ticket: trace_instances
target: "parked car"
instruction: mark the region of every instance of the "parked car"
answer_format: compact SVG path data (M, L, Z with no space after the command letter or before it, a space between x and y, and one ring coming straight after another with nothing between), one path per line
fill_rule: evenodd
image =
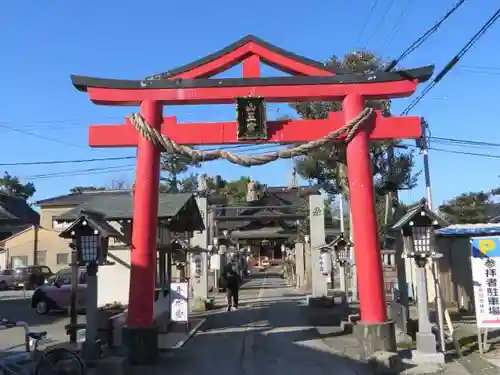
M10 269L5 269L1 271L0 272L0 290L3 290L8 289L13 286L12 285L14 276L14 270Z
M36 313L40 315L46 314L51 311L56 311L67 310L71 303L71 268L67 268L59 271L54 275L49 278L45 284L39 287L34 291L31 302L31 307L35 309ZM77 308L79 310L83 310L85 306L85 301L87 277L86 268L79 268L78 273Z
M28 266L16 268L14 273L13 282L13 286L17 288L24 288L27 290L35 289L37 287L44 284L45 280L47 280L53 273L49 267L45 266L34 265L32 266Z

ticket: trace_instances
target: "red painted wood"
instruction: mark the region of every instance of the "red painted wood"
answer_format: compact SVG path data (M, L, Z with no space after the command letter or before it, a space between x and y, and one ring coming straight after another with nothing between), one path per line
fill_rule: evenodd
M361 321L368 323L379 323L387 321L387 316L383 283L383 276L381 262L381 256L375 208L374 189L372 173L372 165L369 150L370 126L360 127L360 129L346 147L346 154L348 167L348 178L350 194L350 204L353 223L354 247L357 271L358 285L358 290L360 302ZM359 95L348 95L343 103L346 123L356 117L365 107L365 100Z
M260 57L267 64L287 73L294 75L317 76L332 76L336 74L326 69L320 69L300 62L277 53L255 43L250 43L250 47L251 51Z
M151 100L156 100L168 105L205 104L235 104L235 97L250 96L264 96L267 102L293 102L323 100L342 100L349 94L360 94L366 99L385 99L407 97L414 93L418 84L418 81L395 81L393 82L346 84L301 85L269 86L225 87L182 89L130 89L88 88L88 96L95 104L110 105L138 105L144 101Z
M197 123L177 123L175 117L168 117L163 120L162 133L179 144L186 145L197 145L244 144L236 138L237 122ZM301 143L322 138L334 130L342 127L345 123L344 114L340 112L333 112L327 120L309 120L275 121L268 122L268 140L260 143ZM371 131L370 140L414 138L421 138L421 121L419 117L384 117L377 111L375 126ZM89 146L94 147L136 147L139 136L136 130L127 120L126 125L94 125L89 128ZM253 145L260 142L247 142Z
M261 76L261 72L260 67L261 61L259 56L257 55L251 55L243 61L243 78L257 78Z
M248 44L246 44L241 47L221 57L203 65L187 71L169 77L169 79L180 79L178 78L186 79L205 78L209 78L217 74L227 70L243 61L245 57L249 56L251 52Z
M160 152L151 142L141 136L138 143L137 157L136 180L134 186L133 207L134 211L133 222L129 296L129 301L127 319L127 325L131 327L141 327L153 325L155 296L154 295L156 268L157 223L159 191L160 163ZM154 128L159 129L162 123L162 107L159 102L149 101L141 104L141 113Z
M243 61L246 57L257 56L270 65L285 72L295 75L318 76L331 76L336 74L325 69L321 69L299 62L270 50L253 42L249 42L235 50L230 52L219 58L211 61L202 66L171 76L169 79L188 78L208 78L229 69L234 66Z

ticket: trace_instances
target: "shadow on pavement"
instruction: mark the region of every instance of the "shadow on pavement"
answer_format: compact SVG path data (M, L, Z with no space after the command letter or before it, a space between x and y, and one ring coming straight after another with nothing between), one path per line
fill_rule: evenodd
M19 321L19 320L24 321L33 329L38 326L43 325L51 324L63 319L67 319L67 314L63 312L61 313L52 313L45 315L38 315L31 306L31 298L26 299L0 299L0 318L6 318Z
M277 285L271 285L265 286L267 285L262 286L256 285L247 285L243 284L242 289L245 290L251 290L270 289L278 289L289 288L289 286L285 285L275 286Z
M338 373L343 375L356 374L360 375L374 373L368 364L344 356L341 349L335 350L330 349L321 341L316 329L308 324L307 306L301 306L299 301L273 302L242 304L237 311L213 313L209 316L199 332L182 349L166 356L165 361L170 374L183 374L200 375L208 372L223 375L246 373L301 375L305 372L310 375Z

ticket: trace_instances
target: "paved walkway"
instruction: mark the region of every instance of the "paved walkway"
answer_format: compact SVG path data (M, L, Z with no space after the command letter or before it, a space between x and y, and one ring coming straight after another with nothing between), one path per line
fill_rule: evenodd
M258 374L289 375L301 374L315 375L337 373L344 375L358 375L371 374L365 366L356 361L336 356L318 337L317 331L307 323L304 302L305 298L292 288L286 286L279 277L267 274L257 275L242 288L240 307L237 311L227 312L222 311L208 316L207 320L200 331L181 349L165 357L163 368L168 368L168 373L174 375L204 375L208 374L227 375L243 374L248 375Z

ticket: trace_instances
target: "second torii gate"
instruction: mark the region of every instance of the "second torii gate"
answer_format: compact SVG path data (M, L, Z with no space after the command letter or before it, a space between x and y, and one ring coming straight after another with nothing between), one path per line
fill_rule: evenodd
M128 118L123 125L94 125L89 128L89 143L91 147L137 147L137 163L135 187L132 245L132 262L128 316L128 336L138 345L130 349L144 354L136 361L143 363L154 360L153 349L140 350L139 346L156 346L153 322L154 278L156 263L156 228L160 166L160 148L154 138L162 135L180 145L212 145L254 143L303 143L317 140L328 135L364 114L364 123L359 122L357 131L349 135L337 133L339 142L349 136L346 151L358 279L361 316L361 323L373 327L383 326L387 320L373 188L372 170L369 149L369 140L416 138L421 137L421 119L417 117L384 117L377 111L372 117L365 109L365 101L370 100L406 97L414 93L419 82L427 81L433 73L433 66L404 71L363 74L341 74L319 62L293 54L252 36L248 36L222 50L185 66L142 80L121 80L76 76L72 76L72 82L78 90L87 92L90 99L94 104L140 106L140 118L149 134L136 132L137 122ZM175 117L163 117L163 105L230 104L242 98L264 98L267 102L342 101L343 111L330 113L326 120L292 120L267 122L267 132L261 132L257 140L242 139L238 122L196 123L178 123ZM239 63L243 63L243 78L209 78ZM260 69L261 62L291 74L291 77L261 77Z

